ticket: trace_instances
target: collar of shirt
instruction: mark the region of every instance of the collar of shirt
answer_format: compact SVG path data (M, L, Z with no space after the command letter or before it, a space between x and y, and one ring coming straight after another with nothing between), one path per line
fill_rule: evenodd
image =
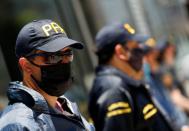
M65 98L58 98L55 105L55 110L66 115L73 115L73 113L69 107L67 102Z

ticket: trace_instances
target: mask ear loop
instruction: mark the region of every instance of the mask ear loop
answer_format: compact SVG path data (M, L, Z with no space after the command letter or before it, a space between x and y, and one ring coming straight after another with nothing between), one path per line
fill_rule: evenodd
M40 68L41 66L36 64L33 62L29 60L28 61L35 66Z

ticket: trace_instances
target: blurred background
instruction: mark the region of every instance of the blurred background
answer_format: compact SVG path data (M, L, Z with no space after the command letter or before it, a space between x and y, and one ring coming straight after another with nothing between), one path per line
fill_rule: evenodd
M6 90L10 81L14 81L21 80L21 76L17 64L17 60L14 51L14 47L17 35L22 26L35 19L45 19L43 18L51 19L62 25L67 32L68 36L76 40L81 41L85 44L85 49L79 52L75 52L74 69L74 73L76 79L72 89L66 94L70 99L79 103L80 110L87 117L87 107L88 93L91 87L92 81L94 77L94 69L97 64L97 60L94 54L95 45L94 42L94 37L99 29L106 24L118 21L126 21L135 27L137 32L150 35L157 39L161 39L171 37L178 49L177 58L177 70L180 74L178 75L185 77L180 79L189 79L189 57L186 57L189 52L189 0L1 0L0 3L0 76L0 104L2 109L7 105ZM188 84L184 87L189 89Z

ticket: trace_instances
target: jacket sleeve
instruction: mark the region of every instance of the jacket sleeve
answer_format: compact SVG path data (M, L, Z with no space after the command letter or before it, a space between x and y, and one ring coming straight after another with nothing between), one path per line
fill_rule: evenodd
M102 95L98 102L99 103L100 111L98 115L99 117L99 121L101 118L103 125L102 123L102 127L103 131L113 131L117 130L122 131L134 131L133 126L133 113L131 104L129 99L125 93L124 93L117 88L106 92Z
M81 116L81 118L83 122L83 124L84 124L86 129L89 131L95 131L95 128L93 124L87 122L83 116Z

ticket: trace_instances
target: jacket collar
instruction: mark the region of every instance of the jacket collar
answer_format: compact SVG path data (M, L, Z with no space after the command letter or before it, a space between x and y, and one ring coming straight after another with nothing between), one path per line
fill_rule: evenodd
M60 113L56 111L49 106L43 96L39 93L34 90L23 85L22 82L17 81L15 82L10 82L9 84L9 88L7 92L8 100L9 98L10 103L22 102L23 103L29 107L35 110L35 111L42 112L59 114ZM71 112L79 116L80 116L80 112L79 111L76 103L73 103L68 100L64 95L63 95L58 98L60 99L64 99L66 102L69 109L70 107Z
M98 66L96 69L96 74L99 75L113 75L121 77L125 82L126 84L134 87L141 87L139 86L144 85L144 81L140 80L142 81L138 80L135 80L127 75L127 74L124 73L120 70L112 66L108 65L104 65L102 66Z
M43 111L48 112L49 110L48 105L46 101L42 95L34 90L23 85L22 82L17 81L15 82L10 82L9 84L9 88L7 92L8 100L9 98L10 103L21 102L33 109L40 111Z

